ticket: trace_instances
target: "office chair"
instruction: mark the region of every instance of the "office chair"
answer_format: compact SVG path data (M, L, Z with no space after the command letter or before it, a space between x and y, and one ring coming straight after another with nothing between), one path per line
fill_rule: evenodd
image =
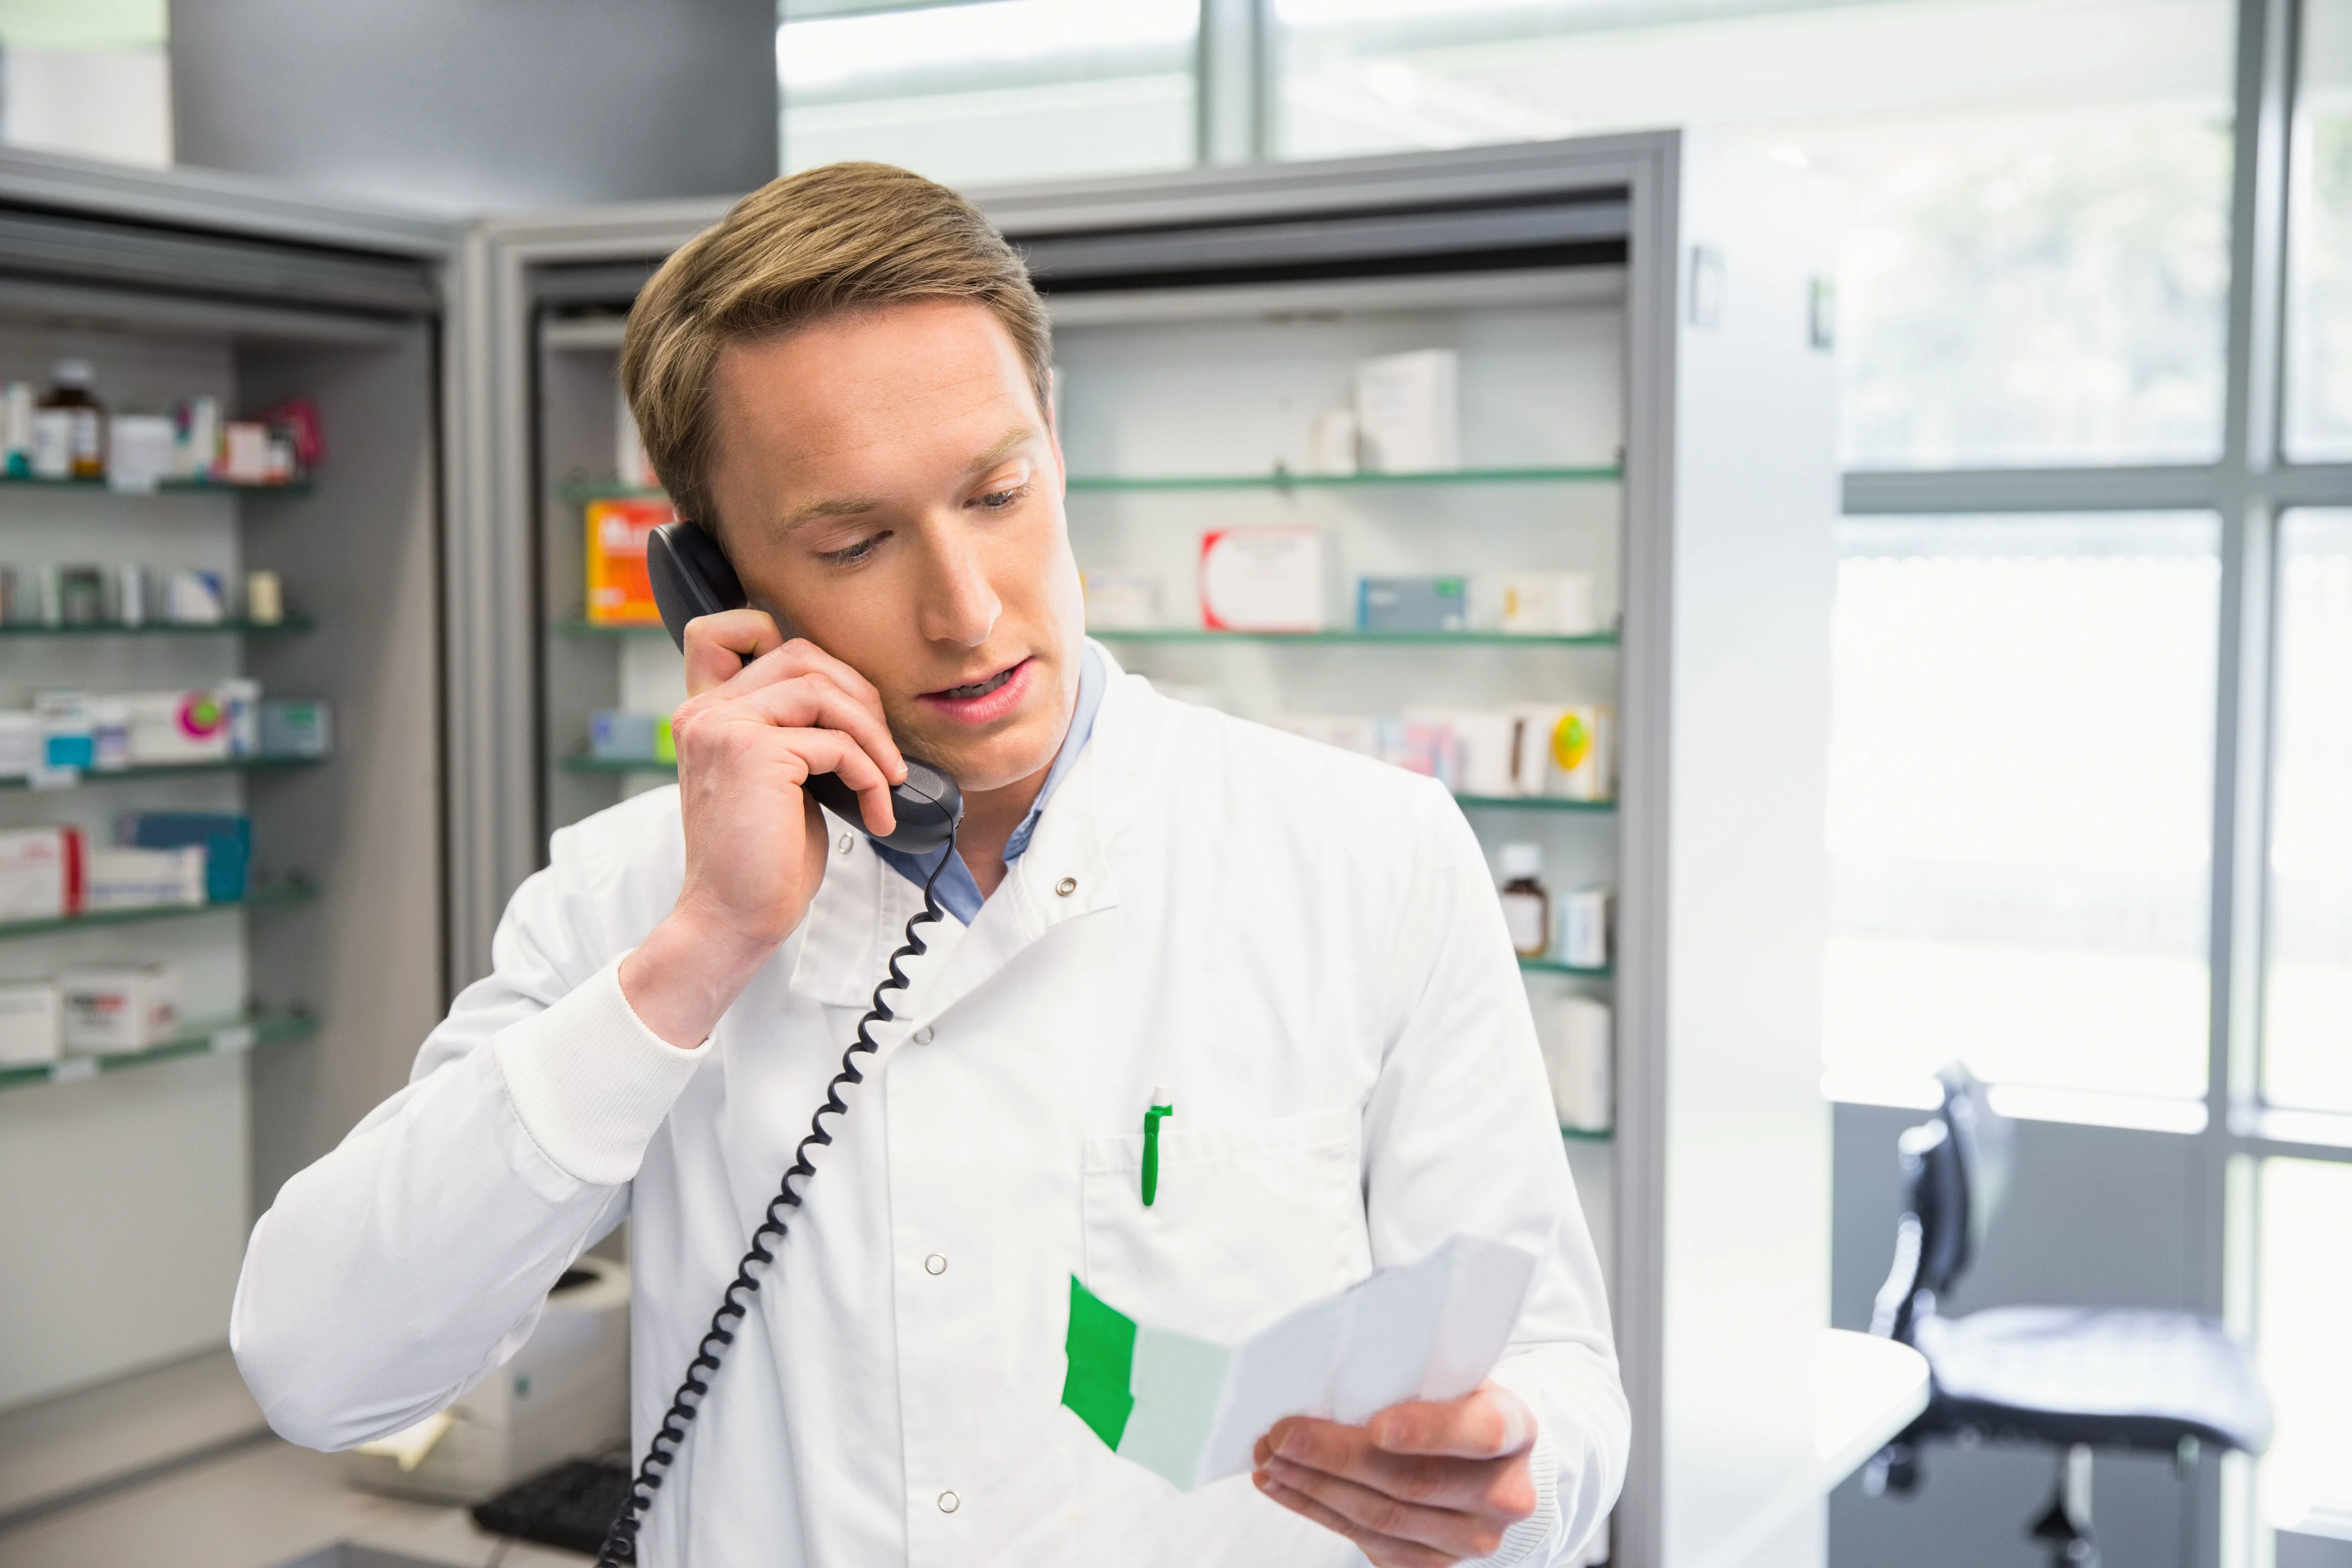
M1931 1365L1930 1401L1925 1412L1871 1462L1864 1486L1907 1494L1921 1481L1919 1449L1929 1439L2022 1443L2053 1447L2059 1460L2056 1496L2028 1533L2051 1544L2053 1568L2098 1568L2089 1507L2089 1461L2093 1447L2172 1454L2185 1468L2204 1443L2260 1455L2272 1438L2272 1408L2250 1352L2213 1321L2180 1311L2009 1306L1945 1319L1937 1307L1971 1264L2005 1196L2011 1152L2011 1125L1988 1107L1982 1087L1957 1062L1939 1073L1943 1099L1932 1120L1905 1131L1897 1143L1907 1188L1907 1211L1898 1224L1893 1268L1877 1298L1872 1331L1918 1349Z

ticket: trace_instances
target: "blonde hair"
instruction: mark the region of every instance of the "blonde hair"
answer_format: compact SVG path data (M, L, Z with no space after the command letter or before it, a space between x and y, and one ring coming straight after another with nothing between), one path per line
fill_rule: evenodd
M724 348L737 342L782 334L842 313L924 300L968 300L987 307L1003 325L1024 360L1043 416L1049 410L1050 322L1022 258L961 194L903 169L876 163L837 163L775 180L739 202L721 221L677 250L640 291L627 323L621 361L622 380L646 452L680 514L718 531L707 476L711 455L711 400L715 366Z

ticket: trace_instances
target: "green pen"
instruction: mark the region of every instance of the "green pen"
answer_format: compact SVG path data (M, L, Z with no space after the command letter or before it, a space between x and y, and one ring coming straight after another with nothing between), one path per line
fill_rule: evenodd
M1173 1114L1169 1091L1163 1087L1155 1087L1151 1093L1151 1102L1144 1116L1144 1145L1141 1168L1140 1189L1141 1201L1144 1206L1151 1206L1155 1203L1159 1175L1159 1142L1160 1122Z

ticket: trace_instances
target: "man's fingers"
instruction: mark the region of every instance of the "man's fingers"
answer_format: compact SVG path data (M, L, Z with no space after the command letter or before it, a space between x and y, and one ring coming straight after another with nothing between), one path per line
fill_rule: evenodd
M907 776L903 758L879 711L841 689L825 673L812 671L712 705L695 717L694 722L725 724L747 721L783 728L819 728L837 731L853 738L893 782Z
M805 784L810 776L835 773L860 797L862 812L869 830L885 835L893 829L887 783L879 766L849 735L825 728L782 728L751 722L728 726L722 744L735 752L734 766L751 771L734 776L752 776L762 767L776 767L795 788ZM690 775L685 781L690 787L694 782Z
M1314 1499L1262 1471L1253 1478L1255 1485L1273 1500L1357 1544L1379 1568L1449 1568L1458 1558L1417 1542L1384 1538Z
M783 645L784 640L773 618L764 612L746 607L698 617L688 623L683 639L688 689L693 696L723 685L739 674L746 660L757 658Z
M1371 1443L1389 1454L1484 1459L1517 1454L1533 1443L1536 1426L1531 1415L1514 1393L1489 1383L1462 1399L1442 1402L1406 1402L1377 1413L1366 1426Z
M1269 1434L1258 1460L1260 1468L1282 1461L1347 1480L1406 1503L1514 1521L1532 1510L1536 1500L1516 1454L1484 1459L1390 1453L1373 1445L1367 1429L1299 1416L1279 1423Z

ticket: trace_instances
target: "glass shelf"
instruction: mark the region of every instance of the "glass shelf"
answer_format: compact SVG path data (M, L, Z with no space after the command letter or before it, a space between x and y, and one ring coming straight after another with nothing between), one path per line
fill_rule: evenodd
M221 480L166 479L160 481L155 491L111 490L106 479L52 479L24 475L0 474L0 489L22 488L140 497L151 494L226 493L306 493L311 485L308 479L269 482L235 482Z
M677 773L676 763L650 759L639 760L597 758L590 755L574 753L563 757L561 764L564 772L586 774L611 774L638 773L654 773L673 775Z
M112 770L81 770L72 784L54 786L59 788L250 771L264 771L307 766L325 762L326 757L250 757L215 762L169 765L142 766ZM0 778L0 789L17 789L32 787L29 780L22 776Z
M1511 633L1482 631L1445 632L1377 631L1345 629L1308 632L1262 632L1178 627L1129 629L1089 629L1087 635L1105 641L1173 643L1196 642L1253 642L1315 645L1489 646L1616 647L1620 635L1613 631L1578 635Z
M1601 814L1613 813L1618 807L1615 800L1585 800L1540 796L1489 796L1456 795L1456 804L1466 810L1483 810L1557 811Z
M1604 965L1598 968L1573 966L1556 960L1520 958L1518 963L1523 972L1555 973L1577 977L1596 979L1612 977L1614 967Z
M1416 487L1463 485L1614 483L1622 479L1622 467L1608 466L1494 468L1407 473L1362 473L1345 475L1276 472L1245 475L1120 476L1097 475L1069 477L1066 486L1071 492L1124 492Z
M583 504L600 500L667 500L667 492L656 487L635 487L611 483L564 484L557 488L556 494L561 500L572 504Z
M225 635L309 632L315 624L305 616L289 615L276 622L229 620L206 624L149 622L132 625L110 622L78 625L51 625L37 622L0 623L0 636L52 637L172 635Z
M139 1051L94 1056L70 1056L50 1062L0 1068L0 1090L53 1082L67 1082L194 1055L236 1053L258 1047L289 1043L311 1037L320 1026L316 1017L305 1012L257 1015L193 1029L175 1039Z
M1608 1142L1613 1141L1613 1129L1604 1130L1587 1130L1561 1126L1559 1130L1564 1140L1592 1142Z
M288 906L308 902L318 895L316 887L306 881L291 881L257 888L240 900L103 910L73 915L0 922L0 941L92 928L205 915L230 910Z
M607 637L667 637L666 627L659 622L610 624L591 622L583 618L574 617L554 622L551 628L563 637L597 638Z

